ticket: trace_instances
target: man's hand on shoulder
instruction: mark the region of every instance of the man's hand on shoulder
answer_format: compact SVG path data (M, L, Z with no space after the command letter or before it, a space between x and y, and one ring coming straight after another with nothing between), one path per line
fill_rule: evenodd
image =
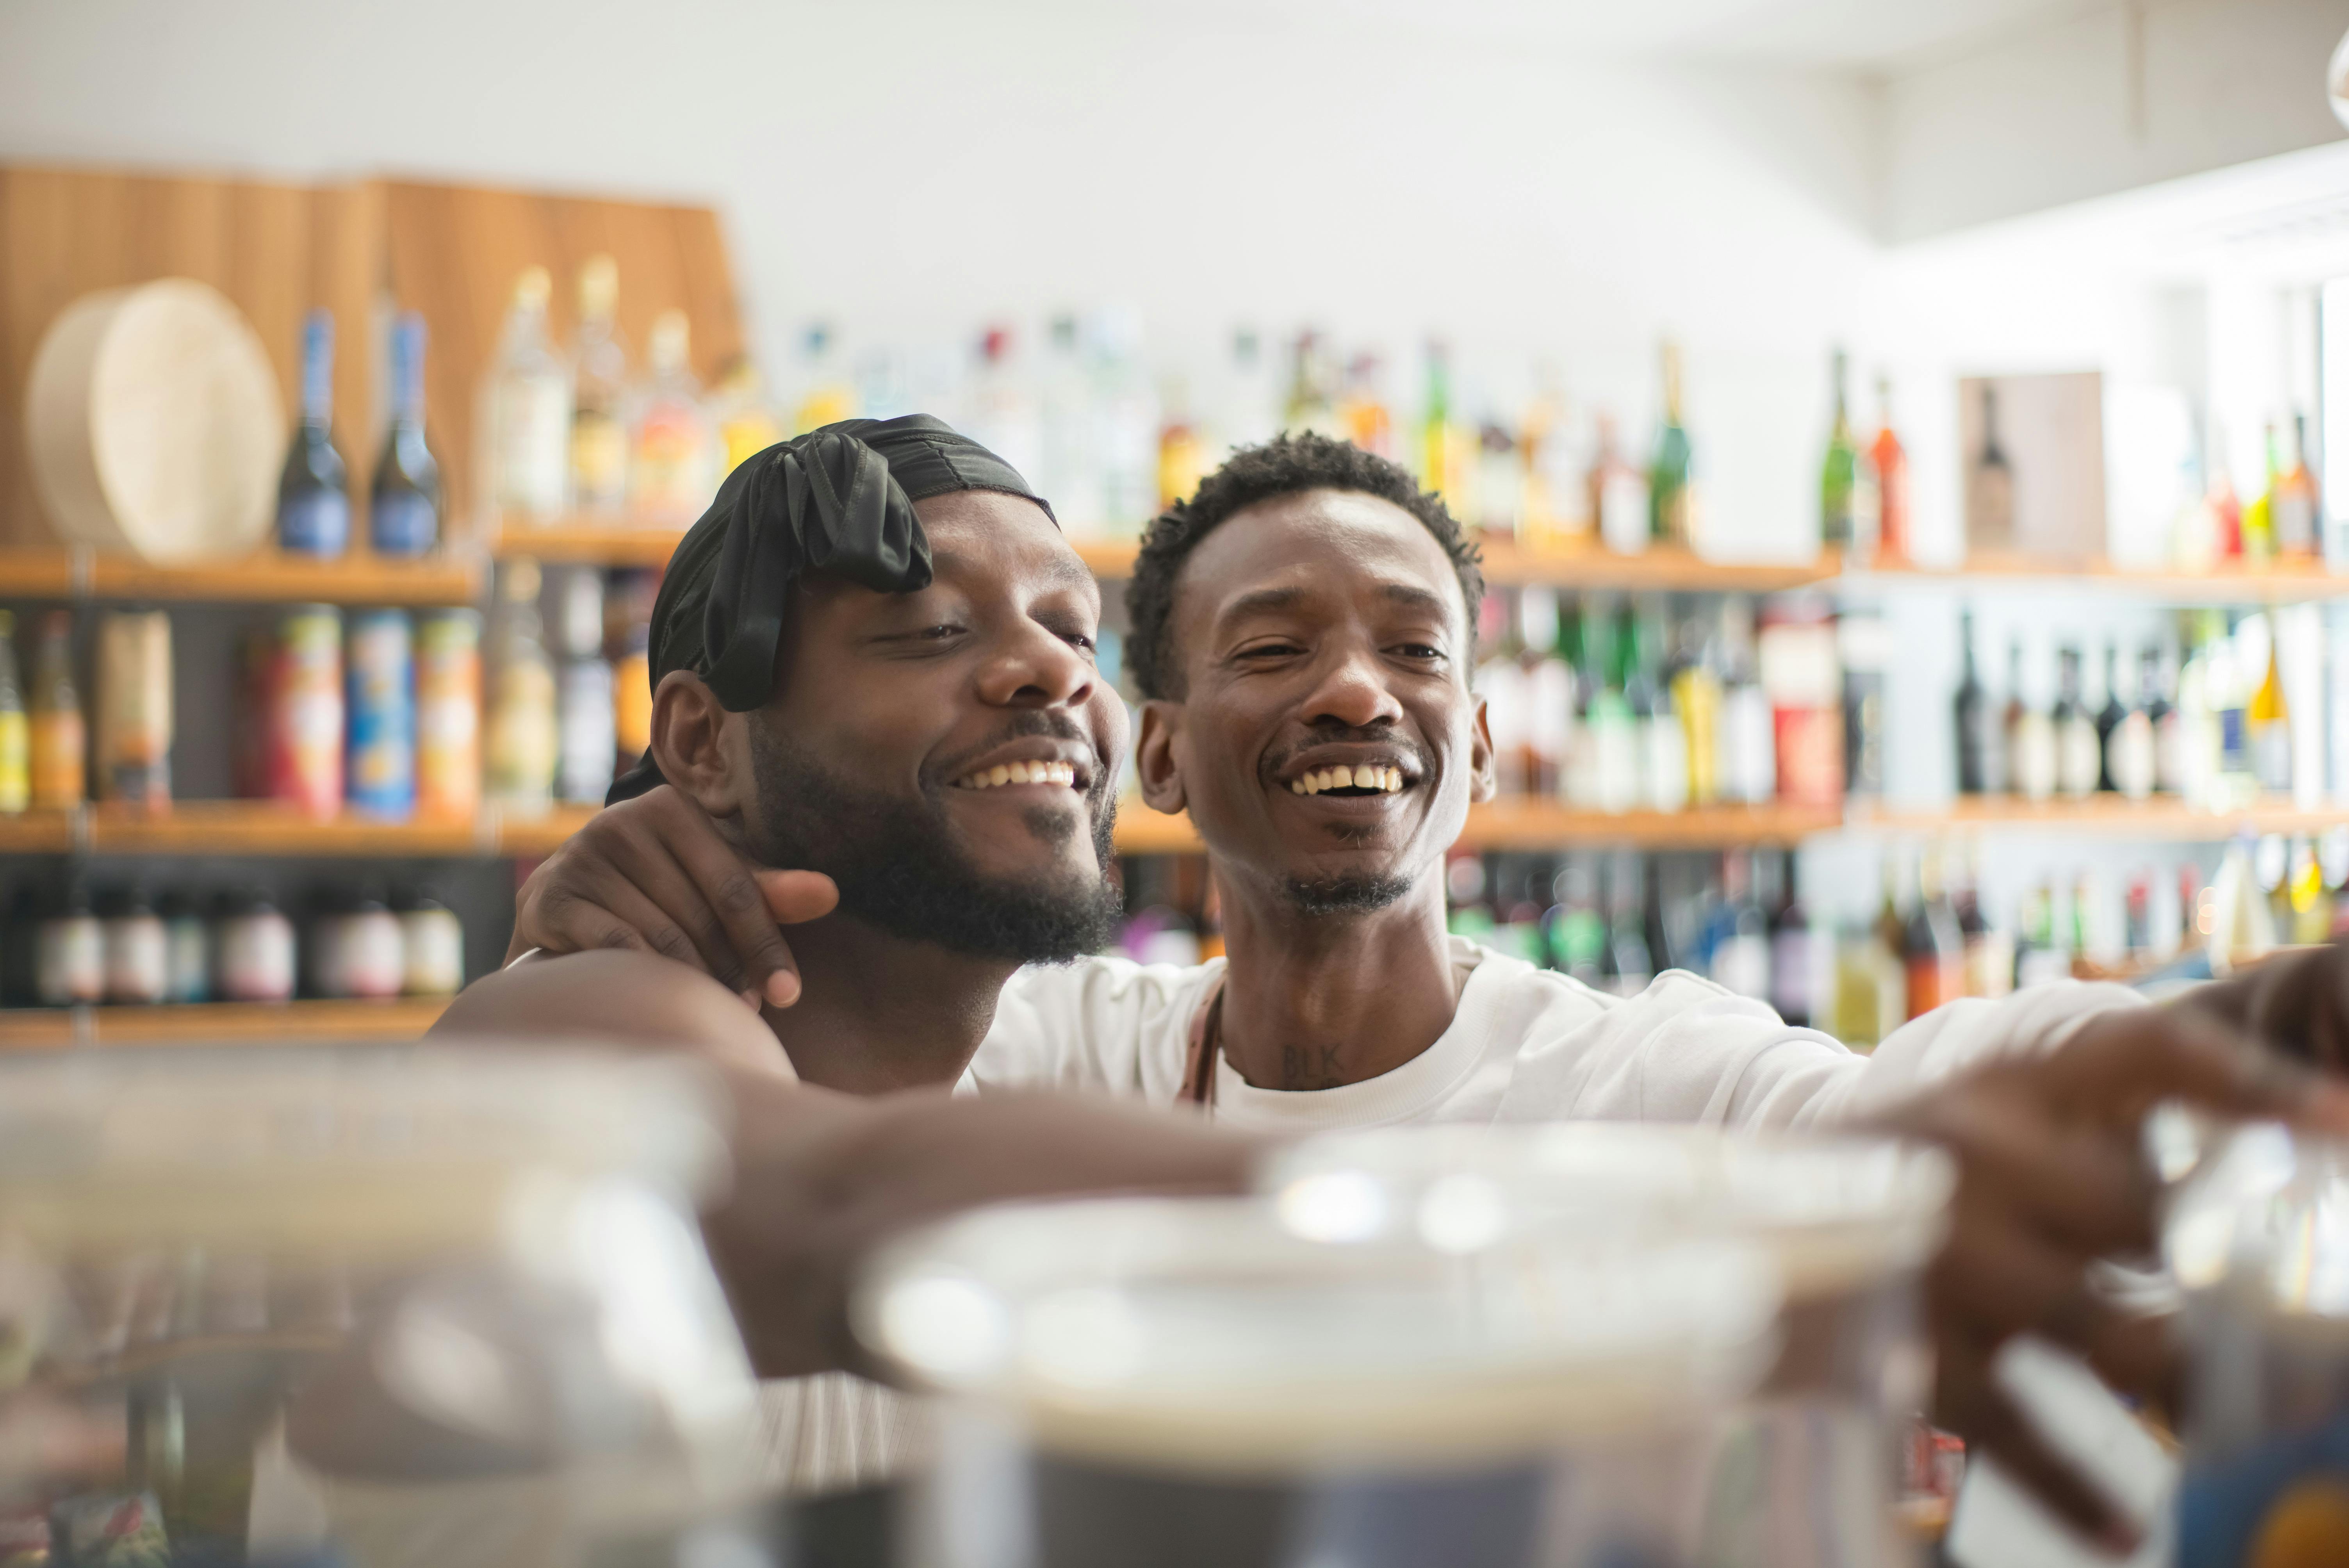
M745 860L692 799L667 784L633 799L607 807L532 872L517 895L515 928L508 961L534 948L559 954L616 949L657 954L707 974L750 1005L792 1006L802 989L793 956L777 927L828 914L839 896L831 879L818 872L760 867Z
M794 1077L789 1059L761 1018L707 975L644 953L609 949L560 956L542 956L476 980L456 997L429 1033L436 1039L454 1037L621 1045L685 1051L754 1073Z

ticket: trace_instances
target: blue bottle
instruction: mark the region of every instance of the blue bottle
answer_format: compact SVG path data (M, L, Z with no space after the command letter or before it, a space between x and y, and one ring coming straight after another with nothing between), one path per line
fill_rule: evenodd
M333 318L325 309L312 309L305 320L303 339L301 413L282 474L277 515L279 549L288 553L323 558L340 558L348 549L350 527L346 464L331 438Z
M402 314L394 325L391 339L392 407L390 423L371 491L368 536L378 555L411 558L429 552L438 542L440 480L436 461L425 440L422 369L426 331L422 318L413 312Z

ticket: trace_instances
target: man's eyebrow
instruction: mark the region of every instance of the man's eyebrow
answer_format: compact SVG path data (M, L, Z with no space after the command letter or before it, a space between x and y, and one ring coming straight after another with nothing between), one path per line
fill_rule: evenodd
M1291 608L1306 598L1307 591L1300 586L1260 588L1243 594L1226 605L1221 618L1226 620L1258 613L1275 612Z
M1415 583L1390 583L1381 586L1381 592L1390 602L1407 608L1428 611L1448 620L1452 603L1446 596Z

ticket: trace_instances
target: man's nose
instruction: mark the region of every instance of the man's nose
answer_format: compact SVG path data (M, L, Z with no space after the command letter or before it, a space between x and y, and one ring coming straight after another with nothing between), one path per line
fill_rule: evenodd
M1402 707L1390 689L1373 649L1347 652L1330 664L1317 682L1306 706L1304 717L1308 723L1318 725L1336 724L1357 729L1398 722L1402 715Z
M1089 699L1100 676L1092 662L1064 638L1046 628L1030 624L1013 635L1006 646L985 665L980 674L980 695L988 704L1003 707L1046 708L1080 706Z

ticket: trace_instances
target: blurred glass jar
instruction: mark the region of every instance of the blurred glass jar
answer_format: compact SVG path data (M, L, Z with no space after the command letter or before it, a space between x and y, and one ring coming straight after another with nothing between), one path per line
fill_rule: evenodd
M1763 1368L1777 1296L1773 1269L1756 1250L1726 1243L1597 1249L1394 1238L1333 1243L1299 1237L1262 1201L1121 1199L1009 1206L978 1213L901 1243L877 1261L856 1301L859 1336L910 1383L951 1396L941 1413L938 1465L916 1528L916 1561L944 1568L1298 1568L1340 1562L1355 1568L1639 1568L1679 1563L1705 1431Z
M2178 1493L2177 1563L2183 1568L2278 1568L2349 1562L2349 1141L2300 1135L2276 1124L2198 1129L2199 1140L2175 1137L2157 1155L2170 1172L2192 1161L2173 1197L2164 1235L2165 1258L2184 1301L2180 1322L2187 1354L2184 1469Z
M1334 1135L1300 1143L1268 1164L1264 1183L1291 1230L1331 1242L1414 1235L1435 1246L1537 1239L1736 1240L1762 1248L1774 1261L1785 1288L1776 1350L1760 1386L1717 1430L1694 1551L1700 1561L1795 1568L1829 1563L1895 1563L1914 1555L1898 1515L1904 1453L1929 1392L1930 1353L1920 1321L1920 1277L1945 1231L1955 1171L1942 1154L1878 1139L1725 1133L1716 1129L1608 1122L1522 1127L1412 1128Z
M457 1050L214 1052L0 1062L0 1516L66 1553L76 1537L175 1562L358 1562L372 1565L568 1564L601 1560L613 1542L674 1542L730 1523L749 1488L753 1383L690 1213L693 1198L718 1172L719 1148L696 1080L678 1065L474 1047ZM669 1563L683 1546L626 1559Z

